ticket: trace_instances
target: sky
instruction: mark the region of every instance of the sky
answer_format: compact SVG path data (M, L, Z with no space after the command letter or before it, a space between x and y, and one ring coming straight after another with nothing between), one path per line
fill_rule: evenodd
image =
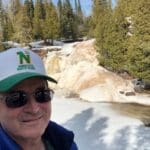
M92 0L80 0L81 5L83 13L87 16L90 15L92 8ZM74 3L75 0L70 0L70 1L74 6L75 1ZM57 1L59 0L53 0L54 3L57 4Z
M91 14L92 8L92 0L80 0L81 5L83 13L87 16L89 16ZM3 1L5 4L9 2L7 1L11 1L9 0L3 0ZM51 0L55 3L53 4L57 4L58 0ZM112 0L113 7L115 5L115 1L117 0ZM70 0L70 1L74 6L75 1L74 3L74 0ZM22 0L22 1L23 1L24 0Z
M80 0L81 5L83 13L87 16L89 16L91 14L92 8L92 0ZM116 0L112 0L112 4L114 7L115 3ZM76 0L70 0L70 1L73 5L75 2L74 1ZM54 3L57 4L58 0L53 0Z

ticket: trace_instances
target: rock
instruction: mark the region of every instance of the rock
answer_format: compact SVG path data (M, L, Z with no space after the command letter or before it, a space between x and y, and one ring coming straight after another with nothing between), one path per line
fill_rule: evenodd
M97 56L96 52L94 48L94 40L89 40L89 41L70 43L66 45L63 46L67 48L67 51L65 48L61 51L49 53L49 54L45 60L46 68L47 71L49 75L55 78L58 82L57 86L54 86L55 89L59 89L63 90L64 95L70 97L79 97L88 101L95 101L97 102L102 101L113 102L111 101L118 102L129 102L136 101L137 97L136 98L134 90L134 85L129 79L125 79L114 73L98 65L96 56ZM144 98L139 98L138 102L139 101L146 102L142 99ZM54 85L49 84L50 87L54 87L52 86Z
M135 96L136 95L135 92L129 91L130 92L125 92L125 95L128 96Z
M79 94L74 92L75 91L71 91L67 94L69 95L65 95L66 98L79 98Z
M119 91L120 94L124 94L126 92L122 91Z
M60 72L61 70L60 65L61 59L62 58L57 55L58 54L53 53L53 54L49 56L44 60L45 62L46 70L49 75Z
M71 53L68 59L70 60L68 61L72 64L76 64L81 61L86 61L91 63L94 64L98 65L98 60L96 58L98 54L95 49L93 45L95 40L88 40L90 41L78 42L77 43L73 45L73 48Z
M143 122L146 127L150 127L150 119L142 119Z
M61 73L58 85L60 88L64 88L69 89L72 91L78 92L82 90L83 89L94 86L95 85L100 83L104 83L105 81L105 75L102 73L105 72L105 69L102 68L94 65L90 63L85 61L82 61L78 63L79 64L69 66Z
M150 81L147 81L140 78L132 80L133 85L134 83L134 88L136 92L143 92L144 90L148 90L146 91L150 90Z
M149 90L150 92L150 81L144 81L144 90Z
M134 90L137 92L142 92L143 90L144 83L142 79L133 79L132 82L134 86Z

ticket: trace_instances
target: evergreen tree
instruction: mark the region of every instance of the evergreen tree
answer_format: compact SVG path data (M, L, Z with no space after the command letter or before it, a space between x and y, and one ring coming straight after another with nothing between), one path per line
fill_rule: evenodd
M111 15L110 14L109 20L107 24L108 24L107 30L107 34L105 34L104 39L105 39L104 46L104 53L108 55L107 56L104 61L105 65L113 70L118 71L127 70L127 62L126 64L127 58L127 42L129 37L127 35L129 31L129 24L127 20L127 11L125 6L128 4L124 1L120 0L114 11L114 17Z
M10 3L10 8L13 15L15 15L20 11L21 7L20 8L21 4L20 0L11 0Z
M128 70L127 67L127 51L128 53L127 43L129 38L128 34L129 30L129 25L130 25L127 19L127 18L129 14L128 10L127 1L122 0L118 0L117 6L115 7L114 14L112 9L111 8L111 2L102 0L103 1L98 0L98 1L95 0L95 15L94 20L93 18L96 27L95 30L96 44L99 54L99 60L100 64L110 69L115 71L119 71ZM99 3L99 8L98 6Z
M83 26L82 35L88 38L90 37L91 38L92 37L91 30L91 16L88 16L84 18Z
M30 25L32 29L33 28L33 24L34 12L34 8L33 1L31 0L25 0L24 3L25 8L27 13L27 15L30 21Z
M4 40L3 39L3 24L4 12L2 2L2 0L0 0L0 41Z
M11 40L14 32L13 26L11 21L6 11L4 14L3 23L4 23L3 26L4 24L3 29L3 40L6 41Z
M11 21L6 10L4 10L4 8L2 4L2 1L0 0L0 41L6 41L10 39L12 35L13 29Z
M57 6L58 14L59 26L59 30L58 28L59 32L59 37L62 38L63 36L63 19L62 15L63 11L62 13L63 9L62 1L60 0L58 0Z
M45 5L46 14L45 19L45 23L43 28L45 43L47 39L51 39L51 43L53 46L53 41L57 36L58 38L58 28L59 26L58 21L58 17L56 9L52 2L48 3L46 0Z
M13 24L13 26L18 18L16 18L17 15L21 9L22 8L20 0L11 0L10 2L10 6L9 11L10 9L10 14L9 14L11 18Z
M98 1L96 1L94 0L93 3L92 10L92 14L90 20L90 24L91 30L90 28L89 34L92 36L94 36L94 31L98 22L98 17L100 12L99 8Z
M20 18L18 17L20 12L22 8L22 4L21 4L20 0L11 0L10 3L8 10L9 17L11 22L12 28L11 40L17 40L16 37L16 36L17 32L16 34L19 25L18 22Z
M78 15L81 20L80 20L82 24L83 18L83 12L82 12L80 0L78 0L78 4L77 11Z
M100 25L97 24L100 24L100 22L103 22L104 14L105 16L105 11L107 7L106 3L107 5L107 0L93 0L92 13L90 24L91 28L91 31L90 31L93 36L96 37L97 27L98 29Z
M83 12L82 12L80 0L76 1L78 0L75 0L75 8L76 14L78 18L78 23L83 23Z
M63 38L67 39L71 39L75 40L77 36L77 32L76 34L77 28L75 19L75 15L74 15L72 7L69 0L65 0L64 5L63 3L62 14L62 21L63 19L62 26Z
M76 1L78 0L75 0L75 20L76 22L75 23L77 27L77 35L78 37L82 37L84 35L85 29L84 22L84 18L81 6L80 1L81 0Z
M4 50L5 48L1 41L0 42L0 52Z
M30 7L29 11L30 13L29 12L30 19L33 19L34 17L34 7L33 0L30 0L29 3L29 9Z
M78 11L78 5L77 0L75 0L75 8L76 14Z
M42 0L36 0L34 10L34 16L33 27L34 31L33 29L34 34L34 38L37 39L42 39L44 38L43 33L43 23L45 18L45 14L44 5Z
M93 31L94 35L96 38L96 43L98 50L101 56L101 53L102 55L104 50L105 52L104 47L105 37L105 33L107 26L107 21L109 20L108 15L109 17L108 13L109 15L108 9L108 5L107 0L95 0L93 6L93 17L92 15Z
M131 19L132 23L132 27L133 33L131 37L128 46L129 44L129 70L131 74L135 77L144 78L142 79L149 80L150 82L150 11L149 7L150 5L150 1L148 0L143 0L139 1L135 0L132 4L132 17Z
M16 41L17 41L23 44L27 44L32 41L32 30L31 21L28 15L28 9L27 0L24 5L17 15L18 18L20 18L16 21L17 25L14 35L15 42Z

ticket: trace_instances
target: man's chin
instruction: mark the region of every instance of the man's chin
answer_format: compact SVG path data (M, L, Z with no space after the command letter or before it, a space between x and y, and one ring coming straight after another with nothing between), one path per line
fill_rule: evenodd
M22 138L25 139L35 139L39 138L43 135L44 131L45 130L32 129L34 130L29 130L25 132L26 131L22 132Z

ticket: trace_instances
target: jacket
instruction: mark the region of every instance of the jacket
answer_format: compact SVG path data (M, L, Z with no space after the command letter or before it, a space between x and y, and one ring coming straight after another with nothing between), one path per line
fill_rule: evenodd
M73 132L66 129L59 125L54 122L50 121L46 129L44 135L43 133L43 138L44 138L51 143L54 148L54 150L78 150L78 149L74 141L74 136ZM0 150L22 150L22 148L7 134L4 129L0 126Z

